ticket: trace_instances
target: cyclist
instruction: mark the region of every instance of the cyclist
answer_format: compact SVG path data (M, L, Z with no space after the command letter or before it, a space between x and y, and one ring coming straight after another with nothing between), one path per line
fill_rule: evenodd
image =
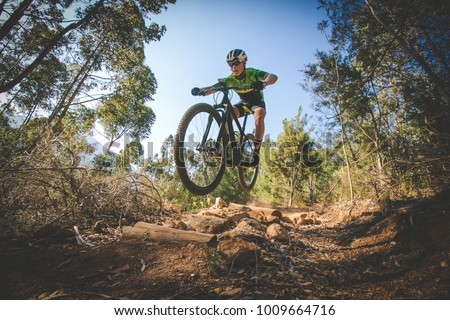
M275 83L278 79L276 75L256 69L246 67L247 57L245 51L238 49L234 49L228 53L226 60L231 69L232 73L229 77L218 79L219 83L223 83L228 86L252 85L252 89L244 90L235 90L242 101L234 105L234 113L237 118L245 114L244 106L250 110L254 116L255 126L255 153L252 164L254 166L259 165L259 153L265 129L264 122L266 114L266 107L262 90L267 86ZM206 95L213 94L215 91L213 86L202 88Z

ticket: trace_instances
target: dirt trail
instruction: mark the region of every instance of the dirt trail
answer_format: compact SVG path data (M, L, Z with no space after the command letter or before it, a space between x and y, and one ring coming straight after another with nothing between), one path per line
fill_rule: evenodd
M450 224L449 197L445 195L430 200L396 203L386 212L381 212L368 202L361 203L349 210L348 203L326 208L315 207L292 210L280 210L285 217L297 217L304 212L312 220L311 224L284 224L289 232L289 240L284 242L268 239L257 244L261 249L261 258L254 265L225 267L222 259L214 248L192 243L177 244L144 242L125 242L120 240L120 229L105 225L80 228L83 235L92 245L81 246L71 237L33 237L25 239L4 239L0 241L0 299L246 299L450 299ZM130 225L138 221L162 223L179 218L180 213L167 212L163 214L129 218ZM273 211L273 209L250 206L254 210Z

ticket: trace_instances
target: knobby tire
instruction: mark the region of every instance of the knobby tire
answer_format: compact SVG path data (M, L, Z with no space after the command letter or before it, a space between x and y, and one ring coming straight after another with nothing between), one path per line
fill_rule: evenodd
M217 187L221 180L225 169L225 162L223 158L209 160L208 156L201 152L196 151L195 147L201 140L205 131L207 120L209 116L213 116L213 128L215 132L210 132L211 136L207 139L217 139L218 129L222 120L220 115L211 105L204 103L200 103L194 105L187 110L180 121L175 139L175 148L174 153L178 174L185 187L192 193L198 195L205 195L210 193ZM226 137L222 141L216 141L223 146L226 146Z
M254 186L256 182L258 174L259 166L254 167L242 166L238 166L237 175L239 185L243 191L249 192ZM246 158L250 159L252 157L250 153L254 151L254 146L253 142L256 138L251 134L247 134L244 138L242 142L241 149L241 153L245 162ZM250 142L251 148L249 145Z

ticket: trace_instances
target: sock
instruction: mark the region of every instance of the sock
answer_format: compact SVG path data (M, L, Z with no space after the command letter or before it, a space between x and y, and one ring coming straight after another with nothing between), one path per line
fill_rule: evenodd
M254 140L254 144L256 152L257 150L258 152L260 148L262 143L262 140Z

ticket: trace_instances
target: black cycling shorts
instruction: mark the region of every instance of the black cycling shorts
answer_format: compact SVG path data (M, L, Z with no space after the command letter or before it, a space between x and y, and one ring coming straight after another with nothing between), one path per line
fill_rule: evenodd
M265 111L266 107L264 102L263 102L257 105L255 105L251 106L251 104L241 101L233 106L239 110L240 116L246 115L244 114L249 113L253 114L256 109L260 107L264 109Z

